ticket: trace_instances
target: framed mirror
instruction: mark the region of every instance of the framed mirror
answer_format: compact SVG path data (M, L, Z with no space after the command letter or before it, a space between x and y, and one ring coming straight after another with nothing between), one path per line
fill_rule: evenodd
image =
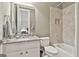
M11 4L12 8L12 27L13 35L20 34L34 34L35 30L35 9L32 7L26 5L16 4L18 3L13 3Z

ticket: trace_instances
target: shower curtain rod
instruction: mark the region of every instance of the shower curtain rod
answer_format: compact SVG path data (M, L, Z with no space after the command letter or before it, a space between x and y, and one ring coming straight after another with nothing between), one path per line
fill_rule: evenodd
M62 4L64 3L62 2L60 3L55 7L57 7Z

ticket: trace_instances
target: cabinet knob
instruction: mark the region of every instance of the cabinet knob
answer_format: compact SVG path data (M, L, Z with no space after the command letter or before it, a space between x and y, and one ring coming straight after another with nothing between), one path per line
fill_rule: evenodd
M20 55L23 55L23 52L21 52Z

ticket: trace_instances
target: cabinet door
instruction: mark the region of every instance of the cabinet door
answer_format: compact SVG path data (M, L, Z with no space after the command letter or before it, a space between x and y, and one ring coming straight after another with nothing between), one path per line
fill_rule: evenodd
M38 41L32 41L28 42L22 42L9 44L5 44L4 46L6 49L6 53L8 53L13 52L17 50L22 50L26 48L26 49L35 48L39 48L40 46L40 42Z
M15 52L7 53L7 57L25 57L26 55L25 56L24 51L17 51Z
M40 49L38 48L34 48L30 49L27 49L20 51L13 52L9 53L7 53L7 57L40 57Z
M31 48L33 49L29 49L25 51L25 55L28 57L40 57L40 49L38 48Z

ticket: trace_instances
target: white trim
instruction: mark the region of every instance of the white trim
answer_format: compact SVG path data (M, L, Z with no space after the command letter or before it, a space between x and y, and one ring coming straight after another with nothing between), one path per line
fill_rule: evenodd
M51 19L51 11L52 7L50 7L50 17L49 26L50 24L49 33L49 37L51 37L51 21L50 23ZM51 44L51 38L49 38L50 40L49 39L49 44Z
M19 5L17 5L17 34L19 30Z
M30 34L30 10L28 10L28 27L29 29L28 34Z
M77 2L75 2L75 43L74 41L75 45L75 56L77 56Z
M21 7L29 9L35 10L34 6L31 4L24 3L18 2L20 3L14 2L12 3L19 5Z

